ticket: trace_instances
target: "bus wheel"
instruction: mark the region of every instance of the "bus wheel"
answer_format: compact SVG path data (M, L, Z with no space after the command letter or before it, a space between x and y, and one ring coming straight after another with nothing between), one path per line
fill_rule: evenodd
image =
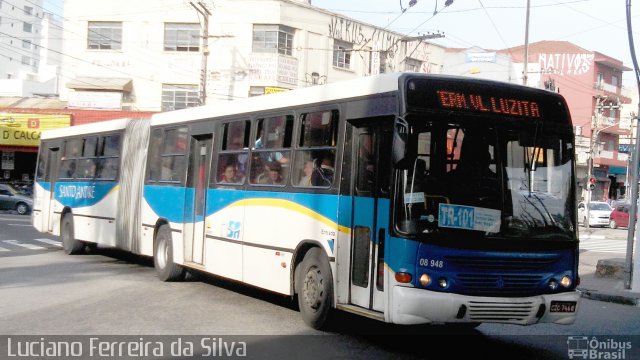
M163 281L173 281L180 280L184 275L184 271L183 267L174 263L173 258L171 231L167 224L160 226L156 235L155 242L154 265L158 278Z
M305 323L315 329L321 329L325 324L332 305L333 293L333 284L330 266L326 257L319 248L312 248L306 253L304 258L300 265L300 277L296 280L300 282L298 298L298 302L301 314Z
M73 218L71 214L66 214L63 218L61 225L61 233L64 252L69 255L77 254L81 254L84 249L84 243L80 241L75 239L74 230Z

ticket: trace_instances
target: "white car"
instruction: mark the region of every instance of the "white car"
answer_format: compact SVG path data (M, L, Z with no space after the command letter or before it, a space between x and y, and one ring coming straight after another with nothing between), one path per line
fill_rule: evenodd
M588 224L591 228L591 226L608 226L610 214L613 210L613 209L608 203L604 202L596 201L592 201L590 204L589 219ZM578 222L583 224L586 228L587 220L586 202L580 202L578 205Z

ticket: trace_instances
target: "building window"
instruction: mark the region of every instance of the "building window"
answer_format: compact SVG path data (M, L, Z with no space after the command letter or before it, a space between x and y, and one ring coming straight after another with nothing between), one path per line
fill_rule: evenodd
M612 76L611 83L611 85L617 87L618 85L618 77L616 76Z
M254 25L253 30L253 52L264 53L277 53L287 55L292 55L293 42L293 38L295 30L292 28L280 25Z
M31 49L31 45L32 45L31 41L27 40L22 40L22 48L27 49Z
M92 21L88 23L88 49L109 50L120 50L122 41L122 22L94 22Z
M31 60L30 57L26 56L22 56L22 64L25 65L29 65L31 64Z
M167 51L195 52L199 52L200 36L200 24L174 23L165 23L164 34L164 50Z
M341 41L335 40L333 50L333 66L346 69L350 68L351 51L354 46L350 43L343 42Z
M24 14L27 15L32 15L33 11L33 7L28 6L24 6Z
M422 64L422 62L418 60L410 58L407 58L405 62L405 71L414 72L419 72Z
M31 33L32 31L33 25L30 23L24 22L23 25L23 31Z
M185 85L163 84L162 93L162 111L169 111L198 106L199 104L199 92L198 85Z

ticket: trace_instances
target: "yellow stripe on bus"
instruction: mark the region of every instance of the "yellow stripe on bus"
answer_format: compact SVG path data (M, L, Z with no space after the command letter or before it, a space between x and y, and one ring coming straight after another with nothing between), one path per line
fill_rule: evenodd
M310 217L344 233L350 234L351 230L350 228L340 225L326 217L308 208L291 201L280 199L257 198L255 199L248 199L240 200L229 205L229 207L248 206L258 206L279 207L300 213Z

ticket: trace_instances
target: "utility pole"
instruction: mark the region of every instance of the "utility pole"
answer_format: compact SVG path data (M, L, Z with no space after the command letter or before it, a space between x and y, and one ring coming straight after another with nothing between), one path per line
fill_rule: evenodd
M587 165L588 170L587 179L587 195L586 214L585 225L584 223L585 228L589 228L590 214L590 206L592 198L591 179L593 176L593 159L594 151L596 146L598 134L599 134L598 127L599 122L598 121L601 111L601 105L602 97L596 95L596 104L594 110L594 114L593 119L591 123L591 129L589 147L589 153Z
M203 34L202 39L203 39L202 50L202 58L200 80L200 105L204 105L206 102L207 69L208 58L209 52L208 46L209 32L209 16L211 16L210 12L202 1L198 1L197 5L190 1L190 3L195 10L202 15L203 19L201 26L203 30Z
M527 0L526 20L525 37L524 58L523 81L523 85L527 86L528 78L528 57L529 35L529 28L530 6L530 0Z

